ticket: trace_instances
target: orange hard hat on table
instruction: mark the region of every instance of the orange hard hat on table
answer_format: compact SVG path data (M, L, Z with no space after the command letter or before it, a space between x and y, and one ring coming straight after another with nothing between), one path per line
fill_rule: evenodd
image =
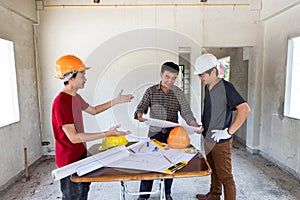
M55 72L56 72L55 78L63 79L67 74L74 72L84 71L90 69L90 67L86 67L82 61L82 60L77 57L73 55L67 55L60 57L56 62Z
M182 127L178 126L171 130L171 131L167 140L168 146L171 148L178 149L182 149L188 147L190 143L190 139L187 132Z

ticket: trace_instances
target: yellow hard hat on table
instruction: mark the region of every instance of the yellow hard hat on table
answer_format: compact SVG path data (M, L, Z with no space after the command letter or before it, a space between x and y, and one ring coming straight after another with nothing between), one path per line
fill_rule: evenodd
M128 142L125 136L111 136L103 138L102 143L103 144L99 147L99 151L103 151L113 147L123 145L127 145L128 143Z

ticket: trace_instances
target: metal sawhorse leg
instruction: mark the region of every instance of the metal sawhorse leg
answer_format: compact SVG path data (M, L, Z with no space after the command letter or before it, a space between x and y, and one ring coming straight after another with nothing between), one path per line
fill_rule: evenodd
M152 192L132 192L128 191L127 186L124 182L125 181L121 181L120 196L120 200L126 200L126 194L132 195L136 195L151 194L155 194L159 192L160 192L160 200L166 200L165 193L164 183L164 179L162 179L159 181L159 185L157 190Z

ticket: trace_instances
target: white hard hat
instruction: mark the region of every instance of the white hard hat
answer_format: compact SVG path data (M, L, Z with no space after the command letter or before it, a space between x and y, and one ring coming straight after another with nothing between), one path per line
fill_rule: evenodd
M201 74L206 71L214 67L219 67L219 62L215 56L211 54L204 54L200 56L196 59L195 65L195 69L194 74L199 75L197 74Z

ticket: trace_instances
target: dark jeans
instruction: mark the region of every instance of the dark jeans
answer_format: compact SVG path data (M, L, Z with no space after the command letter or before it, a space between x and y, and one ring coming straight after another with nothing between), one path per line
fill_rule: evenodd
M140 186L140 192L151 192L153 183L153 180L142 180ZM167 141L168 135L169 137L169 132L165 133L159 132L151 137L149 138L153 139L157 139L158 141L166 143ZM171 193L171 188L173 180L174 179L166 179L164 180L165 184L165 193L166 195L170 195ZM150 194L146 195L140 195L140 197L146 198L146 199L150 197Z
M67 177L60 180L60 186L62 194L62 200L87 200L88 198L88 194L89 190L90 182L84 182L76 183L78 182L73 182L70 180L70 176Z

